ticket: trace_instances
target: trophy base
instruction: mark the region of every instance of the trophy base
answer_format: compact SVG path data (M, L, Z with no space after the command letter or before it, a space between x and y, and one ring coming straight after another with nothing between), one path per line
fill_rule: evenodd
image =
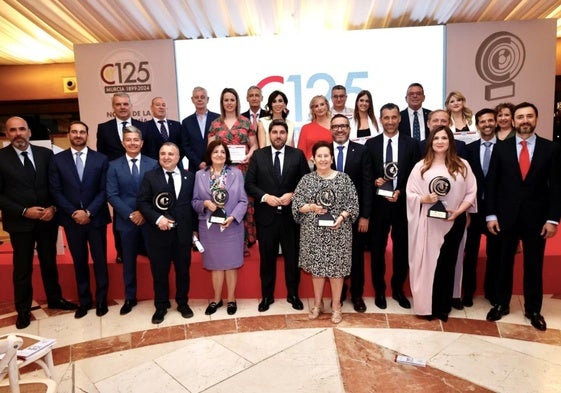
M226 222L226 217L212 216L209 218L209 222L215 224L224 224L225 220Z
M447 211L429 210L429 211L427 215L428 217L442 219L447 219L448 217L448 213Z
M388 190L380 188L378 188L376 192L376 194L380 196L389 198L393 197L395 191L393 190Z
M318 218L318 226L323 227L329 227L334 226L335 222L335 218L329 213L325 213L327 214L320 215Z

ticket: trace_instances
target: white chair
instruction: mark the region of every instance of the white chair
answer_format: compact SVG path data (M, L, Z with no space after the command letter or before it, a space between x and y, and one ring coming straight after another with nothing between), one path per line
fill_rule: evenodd
M14 335L10 335L5 338L0 340L0 355L3 354L4 356L0 361L0 393L56 393L57 385L53 380L47 379L33 379L19 380L19 371L17 361L17 351L23 346L23 339ZM7 381L3 380L7 374L8 376Z
M17 358L17 367L20 369L32 363L37 363L43 370L47 378L55 380L54 364L52 354L52 346L44 348L25 359ZM38 336L19 332L14 335L23 340L22 348L26 348L44 339L45 338ZM8 335L1 335L0 339L4 339Z

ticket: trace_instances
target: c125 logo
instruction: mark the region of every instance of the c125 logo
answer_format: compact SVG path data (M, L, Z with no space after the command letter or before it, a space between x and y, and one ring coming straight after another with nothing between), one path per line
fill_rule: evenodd
M110 54L103 60L99 70L100 79L106 94L111 94L120 92L131 93L151 92L151 71L150 62L144 58L141 54L134 52L129 49L117 50Z
M327 88L323 94L329 99L332 87L341 83L336 83L334 78L330 74L321 72L311 75L305 82L305 88L301 75L290 75L286 78L278 75L270 76L264 78L256 85L263 89L271 83L279 83L285 85L289 83L293 85L294 107L295 122L299 122L303 121L303 107L308 108L307 104L303 106L303 98L304 88L308 91L313 91L313 95L322 94L316 86L317 83L327 84ZM355 85L356 80L361 79L368 79L368 71L348 72L344 85L348 94L358 93L363 89Z

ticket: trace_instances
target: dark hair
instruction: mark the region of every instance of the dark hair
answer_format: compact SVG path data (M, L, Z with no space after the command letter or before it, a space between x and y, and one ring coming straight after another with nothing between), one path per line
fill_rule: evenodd
M318 149L322 147L326 147L329 149L331 157L334 158L333 145L332 143L327 141L322 140L315 143L312 148L312 156L316 156L315 155Z
M497 114L503 109L506 108L510 110L511 114L511 117L514 113L514 104L513 104L509 102L505 102L503 103L498 103L500 104L496 105L495 110Z
M336 114L332 117L330 122L331 122L335 119L339 118L343 118L347 120L347 124L350 125L350 123L348 117L340 113L338 114Z
M283 126L286 132L288 133L288 126L285 120L281 119L274 119L270 122L268 132L270 133L272 130L273 126Z
M211 157L212 153L216 147L221 146L224 148L226 156L225 165L229 165L228 166L232 164L230 156L230 153L227 144L221 139L216 139L212 141L211 141L207 147L203 161L205 162L207 170L210 169L211 165L212 165L212 161Z
M413 82L415 83L412 83L408 86L407 90L408 90L412 87L420 87L423 91L423 95L424 93L424 87L422 86L423 85L417 82Z
M524 102L517 104L514 108L512 114L514 119L515 112L520 109L523 108L531 107L534 111L537 118L538 116L538 111L537 107L533 104L528 102Z
M432 165L435 156L432 144L436 134L441 131L445 131L449 141L449 147L447 153L446 151L445 164L449 173L456 180L456 174L460 173L464 178L467 174L467 167L459 157L457 154L456 145L453 133L449 127L443 126L439 126L430 132L427 138L424 160L424 163L421 169L421 177Z
M341 85L338 84L338 85L333 86L331 90L332 93L333 91L334 90L344 90L346 95L346 90L345 86Z
M475 114L476 125L478 124L479 120L480 117L486 114L493 114L493 115L496 121L497 113L494 109L488 108L484 108L480 110Z
M72 121L69 125L69 131L72 126L72 125L77 124L83 125L86 129L86 132L89 133L89 128L86 123L85 123L81 121L77 120L78 121Z
M267 111L267 116L271 118L272 118L273 114L272 111L272 105L274 100L280 95L283 99L284 102L287 106L288 102L288 99L285 93L279 90L274 90L268 97L267 102L265 106L265 108ZM286 119L289 112L289 111L286 107L282 114L283 119Z
M380 117L382 117L382 111L385 110L391 110L395 109L399 112L398 113L400 112L399 108L396 104L392 103L385 103L380 109Z
M222 122L225 118L225 112L223 104L223 99L225 94L230 93L234 95L236 99L237 104L236 109L236 117L238 117L239 119L240 113L240 103L239 96L236 90L232 88L224 88L221 94L220 99L220 104L221 120Z
M373 105L373 101L371 93L367 90L361 90L357 95L355 102L354 113L353 113L355 121L357 125L357 130L361 128L359 111L358 106L359 99L363 97L363 96L367 96L369 100L369 107L367 111L367 115L378 132L378 126L376 118L374 114Z

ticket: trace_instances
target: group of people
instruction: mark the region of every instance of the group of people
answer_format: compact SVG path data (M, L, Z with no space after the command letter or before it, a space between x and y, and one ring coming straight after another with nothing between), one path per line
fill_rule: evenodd
M299 296L300 268L311 275L314 297L308 318L316 320L325 309L323 297L326 280L330 283L332 323L342 322L341 306L348 294L357 313L368 309L363 299L365 249L369 249L375 306L386 309L385 254L389 234L393 243L391 295L402 308L412 308L404 287L409 273L414 312L421 318L447 320L452 307L472 306L476 285L476 267L482 233L487 236L487 258L484 291L492 306L486 319L494 321L509 313L514 257L521 240L524 257L525 315L537 330L547 329L541 312L543 259L546 239L555 236L561 215L561 154L559 146L536 135L538 110L532 103L506 104L472 113L460 91L448 94L445 109L432 111L422 107L425 98L423 86L415 82L407 88L405 110L390 102L380 108L378 120L374 115L372 96L367 90L358 93L354 110L346 107L346 87L337 84L331 90L331 106L326 96L314 96L310 103L310 120L295 137L294 123L288 121L287 96L278 89L269 95L265 109L261 109L262 93L256 85L247 90L248 112L241 114L238 92L226 87L220 97L220 114L209 111L207 90L196 86L191 97L196 111L180 123L166 118L165 98L155 97L150 108L154 119L143 123L131 118L132 103L126 93L116 93L111 100L115 118L97 126L97 151L87 147L88 126L79 120L69 124L70 148L56 155L28 143L32 132L23 118L13 116L5 125L10 145L0 151L0 209L14 249L14 292L18 329L30 325L31 267L36 242L49 307L75 309L75 318L81 318L95 305L98 317L107 313L107 225L111 220L107 202L112 206L117 257L123 264L125 301L119 313L128 314L136 304L136 259L139 252L148 254L153 278L155 311L151 322L161 323L170 307L169 270L174 264L177 311L187 319L194 315L188 303L190 261L193 244L199 244L204 268L211 271L212 300L204 312L210 316L224 305L223 288L226 283L226 312L236 314L237 272L256 240L260 256L261 299L257 310L265 313L275 301L276 260L282 253L287 300L297 311L305 308ZM75 268L79 305L63 299L56 271L56 226L64 228ZM93 261L96 286L95 303L89 286L88 247ZM188 158L188 169L179 159Z

